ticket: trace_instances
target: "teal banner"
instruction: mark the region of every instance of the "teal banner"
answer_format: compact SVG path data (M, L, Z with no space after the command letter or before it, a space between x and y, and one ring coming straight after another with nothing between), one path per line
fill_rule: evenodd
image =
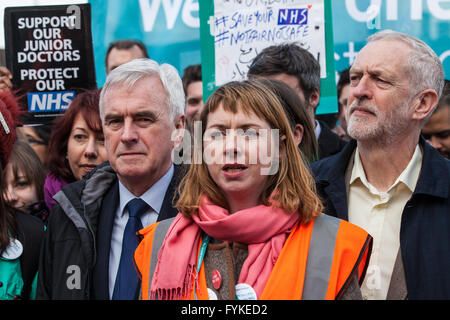
M109 43L120 38L134 38L143 41L147 46L151 57L161 63L166 62L175 66L181 74L186 66L201 62L200 25L199 0L90 0L92 11L92 29L97 79L98 85L102 87L105 77L104 57ZM335 71L340 71L352 64L358 51L363 47L368 36L380 30L390 29L410 34L423 40L433 48L442 61L447 78L450 78L450 0L332 0L332 16ZM241 0L248 2L280 3L295 2L295 0Z
M98 87L102 86L106 78L105 65L105 56L109 43L119 39L135 39L140 40L146 44L150 57L160 63L168 63L177 68L181 75L184 68L192 64L200 63L199 9L198 0L94 0L90 0L92 16L92 31L94 47L97 81Z
M340 71L352 64L358 51L363 47L368 36L380 30L389 29L409 34L419 38L428 44L440 58L444 67L446 77L450 78L450 0L332 0L334 31L335 53L335 62L336 70Z

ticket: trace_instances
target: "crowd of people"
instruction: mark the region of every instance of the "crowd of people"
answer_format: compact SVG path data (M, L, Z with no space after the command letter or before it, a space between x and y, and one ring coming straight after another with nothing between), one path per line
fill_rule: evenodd
M101 300L235 300L338 300L361 300L450 299L450 88L438 56L425 42L405 34L388 30L372 34L349 68L340 72L336 88L339 104L336 115L316 115L320 97L320 65L308 51L294 43L270 46L261 51L250 64L247 80L224 83L204 102L200 64L187 67L181 76L173 66L150 59L145 45L138 40L117 40L109 46L105 59L107 78L102 88L77 93L66 112L50 124L30 126L16 96L10 71L0 66L0 299ZM184 153L184 163L174 163L174 151ZM193 141L199 132L202 141Z

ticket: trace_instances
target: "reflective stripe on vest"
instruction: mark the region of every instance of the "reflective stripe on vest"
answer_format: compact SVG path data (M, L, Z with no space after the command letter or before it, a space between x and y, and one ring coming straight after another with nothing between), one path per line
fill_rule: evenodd
M324 300L327 292L335 247L336 239L340 224L340 220L324 214L315 218L310 243L308 254L302 297L303 300Z
M154 235L152 248L150 257L149 280L149 284L148 288L150 289L154 272L155 270L158 259L157 258L158 254L168 230L174 219L175 218L170 219L162 220L156 227ZM150 292L147 293L150 294Z

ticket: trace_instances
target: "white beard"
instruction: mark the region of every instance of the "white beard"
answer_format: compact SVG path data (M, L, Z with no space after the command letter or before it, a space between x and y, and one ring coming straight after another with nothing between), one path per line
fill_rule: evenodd
M352 104L348 107L346 116L347 120L347 133L353 138L359 141L370 141L379 145L391 144L402 131L408 127L411 120L408 116L409 107L409 102L401 105L392 107L390 113L382 113L373 105L369 103L355 99ZM357 116L352 113L356 106L360 106L366 108L374 114L375 120Z

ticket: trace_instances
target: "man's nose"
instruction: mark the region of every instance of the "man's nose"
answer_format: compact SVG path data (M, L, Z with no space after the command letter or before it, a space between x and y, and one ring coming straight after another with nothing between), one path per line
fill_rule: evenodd
M364 98L371 99L373 94L372 93L372 84L369 78L370 77L363 75L359 80L356 85L350 87L350 95L354 96L355 98L362 99Z
M124 143L136 142L138 140L138 136L137 129L135 125L132 120L133 119L125 119L122 131L121 137L121 141Z

